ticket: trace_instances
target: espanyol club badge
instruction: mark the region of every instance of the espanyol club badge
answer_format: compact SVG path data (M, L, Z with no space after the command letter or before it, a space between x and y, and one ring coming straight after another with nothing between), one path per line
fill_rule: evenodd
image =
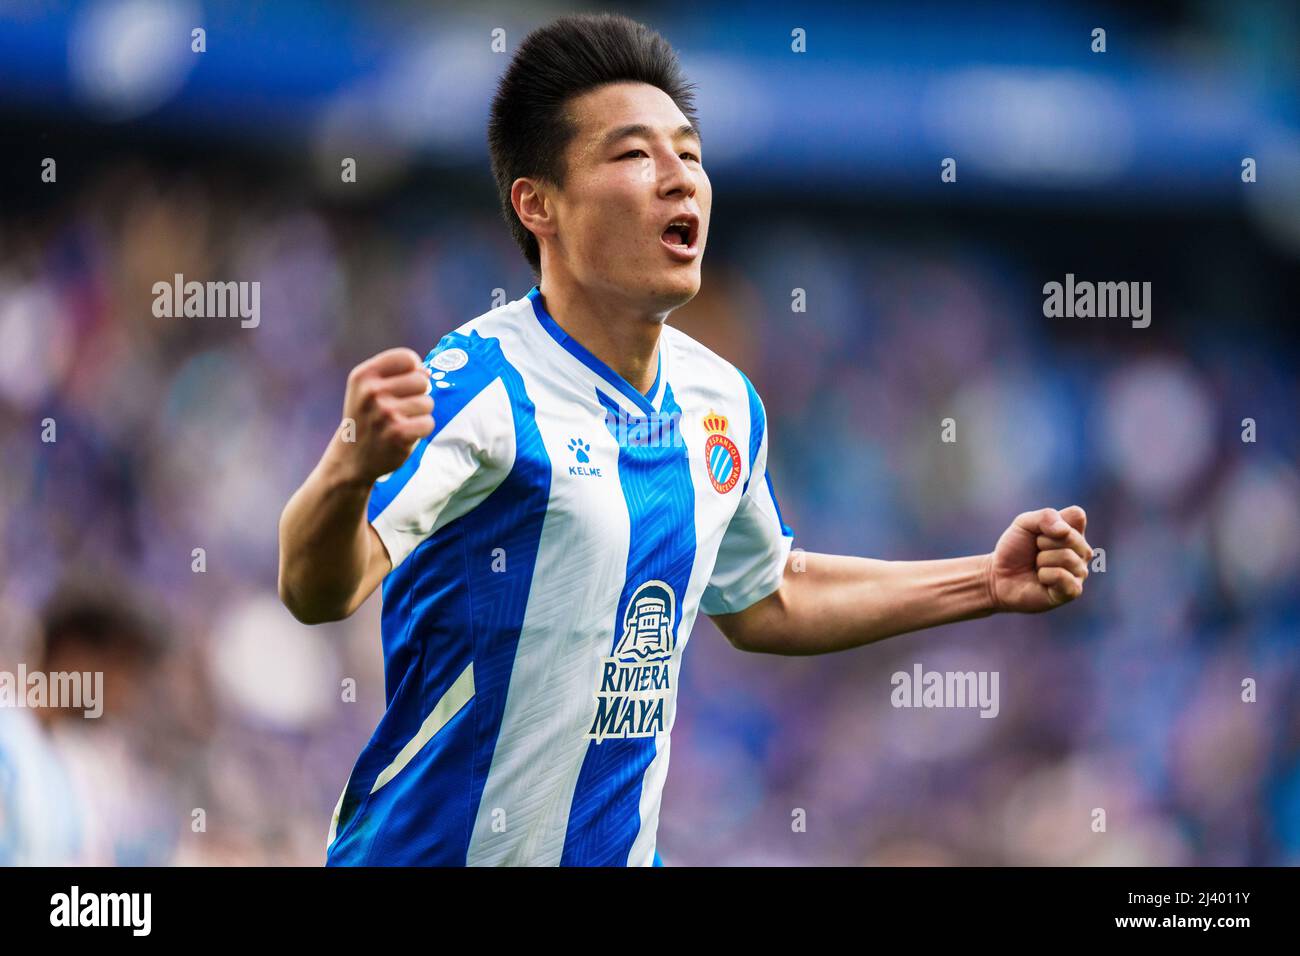
M704 448L704 456L710 480L716 491L724 495L735 486L741 473L741 457L736 445L727 435L728 419L722 415L712 411L702 420L708 436Z

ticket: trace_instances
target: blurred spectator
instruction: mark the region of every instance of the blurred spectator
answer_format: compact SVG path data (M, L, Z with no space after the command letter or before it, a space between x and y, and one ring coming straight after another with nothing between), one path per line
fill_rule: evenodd
M1051 617L994 617L820 659L740 655L701 618L687 654L660 830L659 852L671 864L1300 864L1300 546L1294 247L1258 230L1259 202L1145 210L1127 194L1030 208L991 194L980 207L947 208L923 190L901 198L853 177L831 203L810 201L798 176L763 192L719 176L702 293L669 320L738 364L754 380L769 413L774 484L800 548L906 560L987 551L1018 510L1079 501L1089 512L1088 538L1107 554L1083 601ZM405 344L424 355L446 331L529 289L534 279L501 223L482 169L421 168L347 199L267 148L150 141L124 127L112 151L76 137L57 190L7 186L0 253L0 668L103 672L105 714L0 707L0 863L321 864L332 807L384 704L377 596L347 622L303 628L276 600L277 516L336 428L348 368L379 349ZM1153 326L1043 318L1040 288L1069 269L1083 277L1159 277ZM928 668L1000 672L1001 714L893 709L889 676L920 661ZM179 273L187 279L261 282L261 323L155 316L151 288ZM123 111L143 111L184 79L170 59L160 79L121 62L114 88L78 94ZM958 441L939 441L951 417Z

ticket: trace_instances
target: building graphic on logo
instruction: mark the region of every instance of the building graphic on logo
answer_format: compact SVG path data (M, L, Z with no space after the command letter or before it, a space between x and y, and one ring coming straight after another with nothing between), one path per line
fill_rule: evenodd
M673 648L672 622L674 611L674 596L671 588L662 582L652 581L640 586L629 601L624 617L623 634L612 657L620 662L637 663L654 659L663 660L671 655Z
M741 456L735 443L725 434L728 427L728 419L723 415L711 411L702 421L708 435L704 449L704 457L711 483L719 493L726 494L736 485L741 472Z
M612 655L602 660L600 685L595 695L596 706L592 724L587 736L600 742L607 738L651 737L664 730L665 708L672 690L671 666L675 644L674 623L676 611L675 593L667 582L653 580L640 585L629 599L623 617L621 633Z

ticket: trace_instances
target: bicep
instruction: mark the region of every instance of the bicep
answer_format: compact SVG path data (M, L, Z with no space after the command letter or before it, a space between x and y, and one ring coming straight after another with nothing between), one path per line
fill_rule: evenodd
M753 651L771 651L768 636L783 632L782 622L788 616L790 599L789 576L783 575L776 589L745 607L729 613L708 614L709 618L728 641L737 649Z

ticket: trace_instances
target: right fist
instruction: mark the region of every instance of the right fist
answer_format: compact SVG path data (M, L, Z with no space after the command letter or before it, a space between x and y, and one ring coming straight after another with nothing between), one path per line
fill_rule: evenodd
M416 352L408 348L393 348L380 353L360 363L348 375L342 423L330 450L339 461L346 480L369 485L380 477L395 471L405 462L420 439L432 434L434 424L430 374Z

